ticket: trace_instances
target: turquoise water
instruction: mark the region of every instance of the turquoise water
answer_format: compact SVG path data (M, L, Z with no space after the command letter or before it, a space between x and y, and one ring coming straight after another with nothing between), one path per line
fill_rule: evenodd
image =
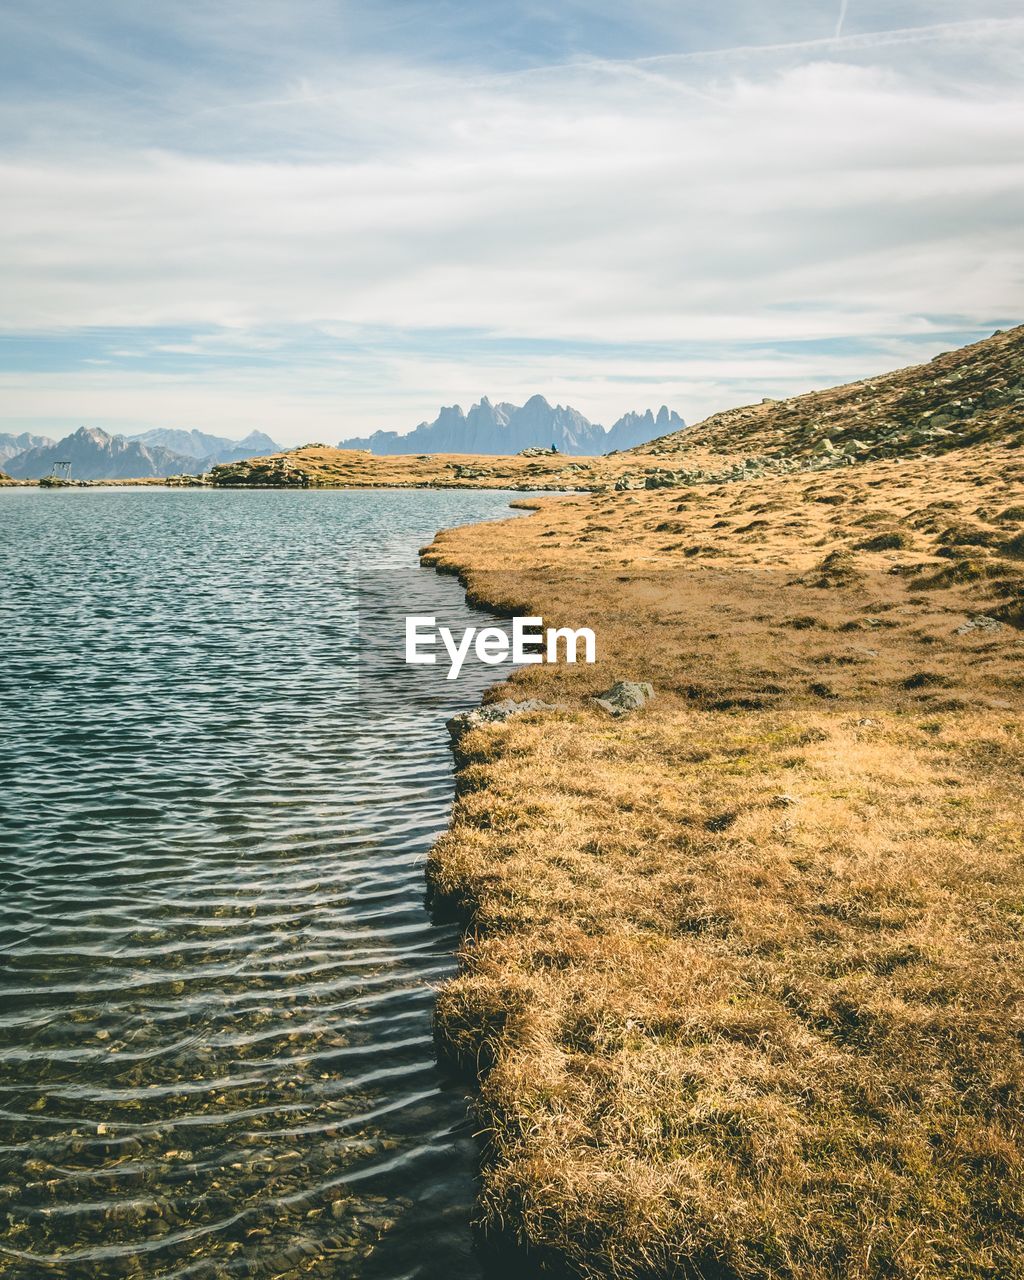
M479 620L454 581L416 567L416 550L442 526L508 515L509 494L478 492L224 492L150 489L0 492L0 1273L12 1278L290 1276L479 1277L470 1230L475 1150L463 1087L444 1079L433 1058L432 986L452 971L456 929L432 923L425 903L424 856L449 816L453 781L444 717L477 701L495 669L472 668L452 687L426 668L397 670L396 612L436 612L458 626Z

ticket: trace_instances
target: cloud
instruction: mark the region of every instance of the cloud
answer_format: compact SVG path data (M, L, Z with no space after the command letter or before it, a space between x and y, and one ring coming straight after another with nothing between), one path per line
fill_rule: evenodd
M878 339L984 325L1020 311L1024 265L1019 229L1024 213L1024 96L1011 68L1024 43L1024 22L987 21L774 48L697 57L579 61L504 73L368 58L324 67L254 95L251 85L188 95L177 81L167 125L141 107L120 138L102 105L63 131L40 107L31 136L0 151L1 330L50 332L99 326L223 330L256 354L267 331L371 333L378 352L388 333L474 331L496 341L550 343L551 360L533 356L513 381L522 389L591 389L604 414L612 387L595 362L565 353L565 343L634 344L641 379L619 411L668 384L688 414L739 387L739 370L708 377L686 360L687 343L775 344L775 389L789 378L782 344L827 338ZM309 370L351 412L389 419L415 394L421 416L454 389L434 359L419 361L404 348L391 354L390 409L362 383ZM232 394L247 415L276 401L210 369L202 389L212 413L225 414ZM461 370L462 394L500 393L494 367L451 350L446 368ZM291 422L309 400L287 369L271 365L281 411ZM675 359L648 371L644 346L675 344ZM137 379L123 397L134 415L154 386ZM120 403L116 372L81 389L102 387L111 407ZM203 410L185 387L179 408L198 422Z

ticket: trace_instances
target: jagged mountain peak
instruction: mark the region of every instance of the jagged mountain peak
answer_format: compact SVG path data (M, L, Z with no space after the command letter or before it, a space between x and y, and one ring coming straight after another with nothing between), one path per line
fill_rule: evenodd
M645 415L627 415L608 431L571 406L551 403L544 395L536 393L521 406L504 401L494 404L486 394L464 414L459 405L443 407L434 422L421 422L410 434L379 430L369 436L343 439L338 446L343 449L367 449L377 454L438 453L514 454L525 448L556 446L559 452L575 455L594 455L629 447L653 437L659 429L670 430L684 425L682 418L663 407L657 420L649 409Z

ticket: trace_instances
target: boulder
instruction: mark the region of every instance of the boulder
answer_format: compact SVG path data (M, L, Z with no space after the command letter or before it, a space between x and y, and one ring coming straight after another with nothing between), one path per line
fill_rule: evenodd
M617 717L642 708L654 695L653 687L650 683L627 681L617 682L603 693L594 697L593 701L610 714Z

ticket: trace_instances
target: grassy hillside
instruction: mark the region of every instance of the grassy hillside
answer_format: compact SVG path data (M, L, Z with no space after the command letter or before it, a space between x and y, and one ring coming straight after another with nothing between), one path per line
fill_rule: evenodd
M763 458L825 456L835 451L860 459L945 452L990 441L1024 441L1024 325L953 352L941 354L927 364L782 401L770 400L716 414L691 428L669 435L644 448L643 452L682 453L698 448L721 453L745 452Z
M716 418L659 446L732 455L798 447L812 463L823 436L872 444L863 459L813 470L541 501L533 518L446 532L426 551L426 561L461 575L477 600L598 631L598 667L526 667L492 696L545 699L561 708L477 729L462 739L459 796L452 823L430 860L433 884L472 918L460 974L439 996L439 1033L451 1053L481 1074L485 1221L580 1275L828 1278L997 1277L1020 1275L1024 1200L1024 849L1019 802L1024 750L1024 469L1017 330L912 372ZM618 679L650 680L657 694L644 710L615 721L588 699ZM955 384L969 412L934 428Z

